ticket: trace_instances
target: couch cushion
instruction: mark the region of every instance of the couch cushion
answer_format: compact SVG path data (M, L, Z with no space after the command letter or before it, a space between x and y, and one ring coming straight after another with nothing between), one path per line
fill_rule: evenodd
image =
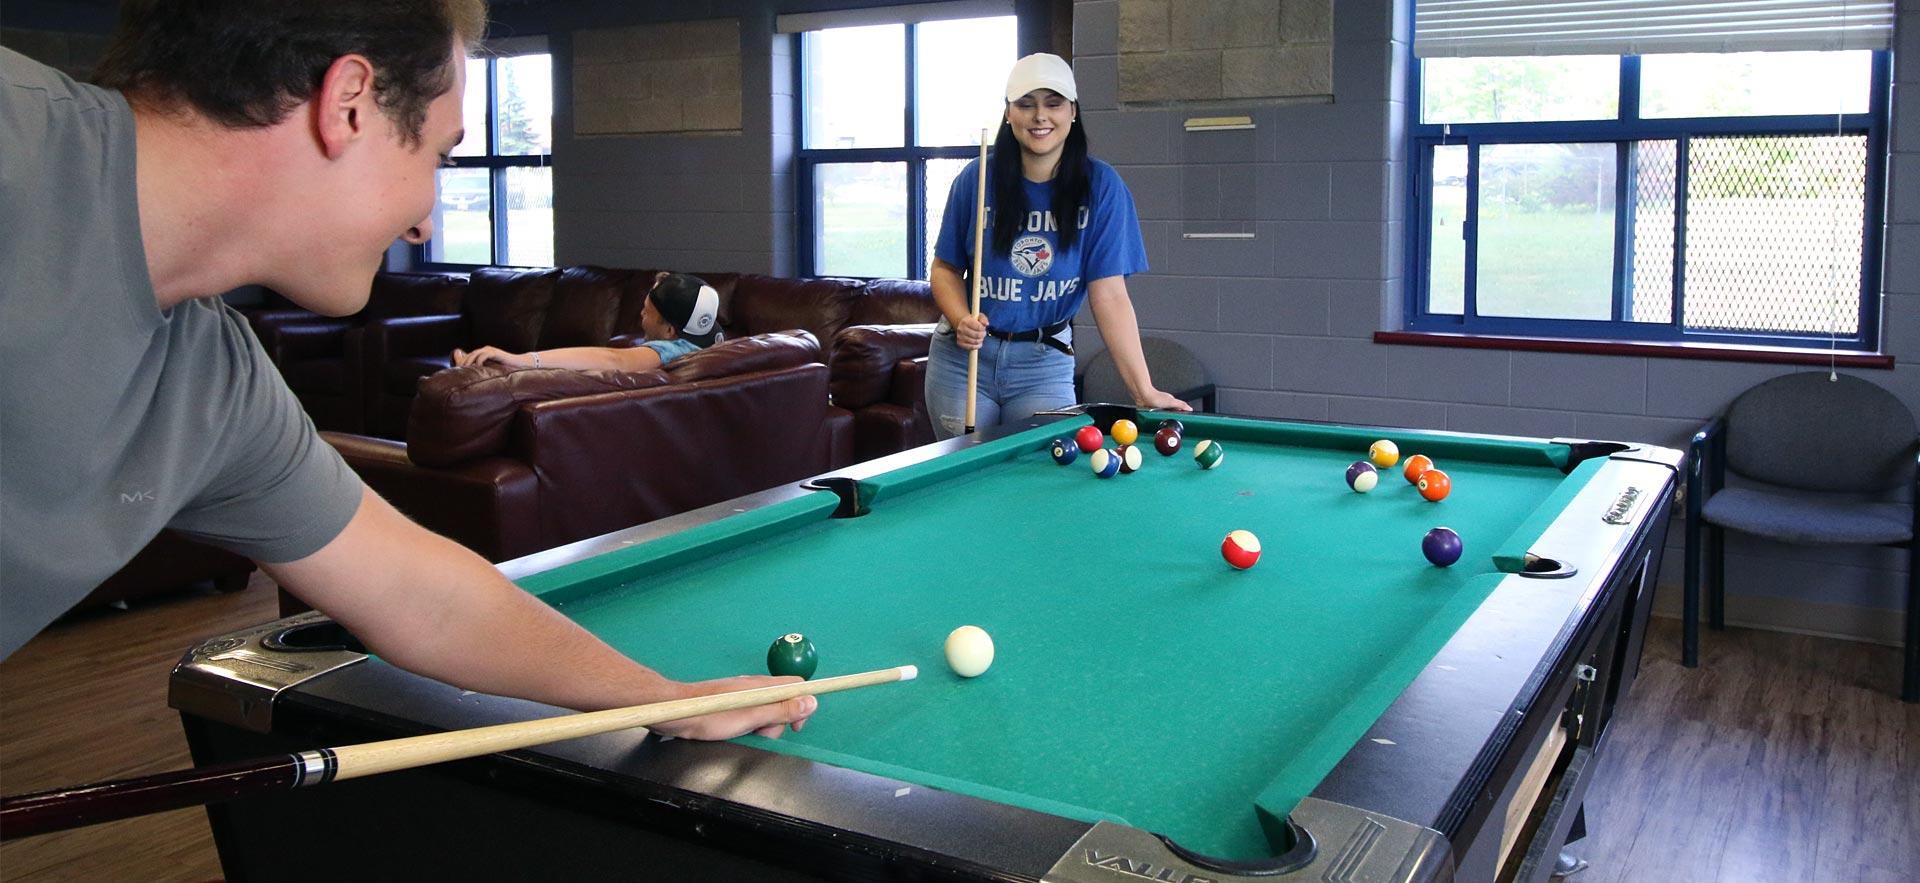
M445 467L505 450L514 418L522 404L652 387L668 382L665 372L583 372L564 369L513 369L495 365L447 369L422 381L408 417L408 456L416 464L428 467Z
M449 355L400 358L388 362L384 367L384 388L389 394L406 399L415 395L422 379L450 367L451 359Z
M468 348L490 344L512 352L523 352L537 348L542 326L560 270L520 270L486 267L473 272L463 304L463 311L468 319Z
M727 337L734 338L789 329L805 329L820 341L830 341L835 333L847 324L852 302L858 295L861 282L847 279L794 279L748 274L737 279L730 299L723 300L721 322Z
M393 317L459 313L468 278L463 275L418 273L382 272L375 275L367 305L358 318L364 321L373 321Z
M561 269L554 285L553 294L539 333L539 349L582 346L603 346L615 332L615 321L626 293L637 286L644 292L644 284L635 271L586 266Z
M822 361L818 340L805 330L761 334L727 340L673 361L663 369L676 383L690 383L708 379L790 367Z
M878 279L865 284L860 295L852 301L848 325L899 325L937 322L942 314L933 299L930 283L923 281L899 279Z
M347 389L345 361L338 358L296 360L279 367L289 388L299 393L307 393L336 395L343 394Z

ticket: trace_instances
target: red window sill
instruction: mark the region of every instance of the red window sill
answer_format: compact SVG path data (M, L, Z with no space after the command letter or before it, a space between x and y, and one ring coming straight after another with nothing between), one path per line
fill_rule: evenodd
M1681 342L1676 343L1621 340L1580 340L1439 332L1379 331L1374 334L1374 343L1389 344L1585 354L1614 355L1818 366L1834 365L1853 368L1890 369L1894 367L1894 356L1854 350L1829 351L1799 348Z

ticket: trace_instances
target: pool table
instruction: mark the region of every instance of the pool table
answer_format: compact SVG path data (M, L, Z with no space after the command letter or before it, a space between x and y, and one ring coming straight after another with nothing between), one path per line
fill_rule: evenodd
M763 672L769 643L797 631L816 642L820 676L914 663L919 680L830 696L802 733L701 744L627 732L209 808L222 861L232 880L466 875L492 878L1134 880L1539 880L1584 823L1579 803L1612 712L1636 669L1681 454L1661 447L1186 415L1183 450L1166 457L1152 451L1152 430L1170 415L1098 406L938 444L501 565L512 579L617 648L678 679ZM386 665L325 619L311 613L215 639L191 650L174 672L170 694L199 763L554 714L546 705L463 692ZM1143 468L1108 479L1050 456L1053 441L1124 417L1142 427ZM1392 467L1369 494L1350 490L1344 473L1380 437L1432 458L1452 477L1451 495L1430 503ZM985 675L961 679L944 664L942 640L963 623L985 628L998 653ZM1462 536L1465 556L1443 569L1422 557L1422 535L1443 524ZM1246 571L1223 562L1221 540L1234 529L1256 533L1264 554ZM1205 438L1226 452L1217 468L1200 469L1190 452ZM290 859L286 839L324 833L328 839Z

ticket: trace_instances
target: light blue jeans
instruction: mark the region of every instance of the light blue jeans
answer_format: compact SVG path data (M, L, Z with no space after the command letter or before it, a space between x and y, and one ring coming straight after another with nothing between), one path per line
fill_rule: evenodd
M1075 403L1073 381L1075 358L1047 344L1029 341L1011 342L988 337L980 352L975 422L977 429L1022 420L1041 411L1067 407ZM950 333L936 333L931 343L925 377L925 397L936 440L960 436L964 430L967 386L967 352L959 347ZM1071 329L1061 336L1070 339Z

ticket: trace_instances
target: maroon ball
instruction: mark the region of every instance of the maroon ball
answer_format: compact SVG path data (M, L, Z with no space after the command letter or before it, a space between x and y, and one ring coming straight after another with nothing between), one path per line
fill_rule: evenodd
M1182 441L1182 437L1179 431L1172 427L1164 427L1155 432L1155 448L1162 456L1171 456L1179 451Z

